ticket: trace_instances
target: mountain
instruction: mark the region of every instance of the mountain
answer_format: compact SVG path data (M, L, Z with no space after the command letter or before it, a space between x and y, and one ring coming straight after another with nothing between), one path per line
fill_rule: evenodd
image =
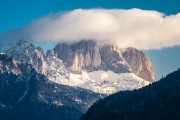
M10 44L4 51L6 53L11 54L14 59L20 61L20 62L29 63L33 65L37 72L38 71L39 73L46 74L46 69L47 69L46 65L44 52L42 48L38 47L36 47L32 44L28 42L22 40L18 41L18 42L14 44Z
M178 70L168 75L164 78L161 79L161 80L141 89L132 91L122 91L114 94L107 97L102 100L100 100L93 105L84 116L82 116L80 120L120 120L118 119L125 120L179 120L180 118L180 113L179 109L180 105L180 75L180 71L178 68Z
M72 86L77 86L86 89L88 89L97 93L109 94L122 90L127 90L127 89L131 90L135 89L140 88L149 84L149 82L144 80L133 73L123 73L119 74L115 73L112 71L102 71L104 70L93 71L89 72L85 70L81 70L81 73L75 73L70 70L66 67L61 59L57 58L57 54L55 54L53 50L48 50L50 51L47 51L46 59L47 67L47 75L48 79L56 83L61 84Z
M153 67L150 60L143 52L136 49L132 48L121 49L116 46L110 45L100 46L94 41L91 40L87 41L82 41L75 43L71 44L65 43L61 43L57 44L55 48L53 49L54 53L53 53L57 58L61 59L61 65L66 68L66 75L64 81L58 79L57 75L55 79L48 78L51 80L62 84L81 87L99 93L107 94L111 94L121 90L131 90L140 88L149 84L154 81L154 74ZM58 70L59 67L56 67L51 69ZM50 69L52 65L48 66Z
M70 86L79 87L90 90L97 93L110 94L123 90L131 90L140 88L149 84L154 81L154 73L153 68L151 62L147 56L142 52L134 48L121 49L111 45L100 46L96 44L96 42L90 40L88 41L81 41L77 43L70 44L66 43L61 43L56 45L56 47L52 50L48 50L45 56L43 49L39 47L36 47L32 44L22 40L14 44L10 45L4 52L12 55L14 59L21 62L27 63L31 63L38 73L43 74L50 80L56 83Z
M154 79L154 72L152 64L150 60L143 52L138 50L134 48L129 48L122 50L123 51L122 54L122 55L125 60L129 65L131 69L131 72L135 73L137 75L145 80L149 80L147 81L152 82Z
M154 81L154 73L153 68L151 62L147 56L141 51L138 50L134 48L121 49L116 46L110 45L106 45L102 47L98 46L96 42L90 40L88 41L81 41L77 43L71 44L63 43L59 44L54 48L54 52L57 54L58 58L62 59L66 67L70 68L71 71L76 73L80 73L82 69L84 69L89 72L93 71L104 70L102 71L107 71L109 70L114 72L115 73L134 73L138 76L150 82Z
M72 44L63 43L59 44L52 50L48 50L45 55L42 48L35 46L29 42L20 40L17 43L9 45L3 52L0 52L0 119L4 120L15 119L23 119L54 120L58 119L65 120L77 120L93 103L107 95L118 91L138 89L153 82L154 72L149 58L142 52L133 48L121 49L111 45L101 46L97 45L94 41L83 41ZM144 74L147 73L147 76Z
M0 66L0 119L3 120L17 119L21 120L25 119L26 120L60 120L58 119L65 120L77 120L92 104L103 96L84 89L78 88L57 84L48 80L45 76L37 72L33 65L28 63L22 63L12 59L12 58L9 54L1 53L0 58L1 63Z

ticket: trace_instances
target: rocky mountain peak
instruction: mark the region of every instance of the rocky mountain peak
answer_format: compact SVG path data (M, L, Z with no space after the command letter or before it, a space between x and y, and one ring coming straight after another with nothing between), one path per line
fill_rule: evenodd
M106 71L112 71L116 73L126 73L131 72L148 81L152 82L154 79L154 73L152 65L150 60L143 52L138 50L134 48L130 48L124 49L119 48L115 45L109 45L101 46L101 47L94 41L91 40L87 41L81 41L73 44L59 43L54 49L54 51L57 55L59 59L62 59L65 66L69 68L72 72L77 73L79 73L84 69L90 72L93 71L101 70Z
M2 60L6 61L7 64L11 63L13 64L8 66L16 66L17 70L20 69L20 73L26 71L25 69L33 68L39 73L43 74L51 81L61 84L80 87L91 90L98 93L103 93L107 94L115 92L120 90L135 89L139 88L148 84L154 80L154 74L151 62L147 56L142 52L134 48L130 48L122 49L114 45L108 45L100 46L94 41L88 40L90 41L81 41L73 44L63 43L57 44L55 48L47 51L45 56L42 48L35 46L25 41L19 41L18 43L11 45L11 47L4 52L7 53L6 57L1 57ZM11 60L13 56L14 60ZM13 62L7 62L8 60ZM22 64L18 64L17 61L20 63Z
M91 70L98 69L101 63L101 59L98 46L97 45L94 41L82 41L77 43L71 44L66 44L64 43L56 45L55 49L54 47L54 51L58 56L58 58L62 59L67 68L68 66L70 70L76 73L80 72L82 70L80 69L86 68L87 70Z
M149 58L141 51L134 48L128 48L124 50L122 54L123 57L130 66L131 67L131 71L136 74L140 77L151 82L154 80L154 72L152 64Z
M6 53L11 54L14 59L24 63L29 63L33 65L36 70L40 73L46 74L46 67L45 56L42 48L38 47L36 47L32 44L26 41L21 40L17 42L17 43L9 45L9 47L3 51Z

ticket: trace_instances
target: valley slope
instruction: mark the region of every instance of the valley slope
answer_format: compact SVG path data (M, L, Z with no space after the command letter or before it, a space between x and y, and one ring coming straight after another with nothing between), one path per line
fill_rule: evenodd
M94 102L103 97L103 95L97 94L85 89L58 84L48 80L45 76L37 72L35 68L31 64L27 63L22 63L18 61L12 59L11 55L5 54L1 54L0 57L1 64L0 65L0 120L9 120L13 119L20 120L54 120L58 119L65 120L78 120L79 118Z

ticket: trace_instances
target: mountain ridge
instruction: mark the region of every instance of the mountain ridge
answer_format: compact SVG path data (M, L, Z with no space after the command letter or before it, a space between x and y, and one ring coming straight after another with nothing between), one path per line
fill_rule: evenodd
M8 54L11 54L14 59L20 62L32 64L36 71L41 74L45 75L49 80L59 84L67 85L77 87L79 87L90 90L97 93L110 94L116 92L120 90L128 90L137 89L147 85L151 82L153 82L154 73L151 62L147 56L142 52L133 48L127 48L131 50L127 51L126 49L120 49L116 46L108 45L100 47L93 41L81 41L77 43L72 44L62 43L57 44L55 48L47 51L45 56L43 49L39 47L36 47L32 44L21 40L15 44L10 45L11 47L3 51ZM102 76L98 79L93 77L96 73ZM134 55L133 60L129 60L129 54ZM143 77L148 79L141 80L143 79L137 75L146 75ZM116 76L114 81L108 76L112 76ZM149 66L146 66L146 63L149 63ZM140 62L133 62L140 60Z

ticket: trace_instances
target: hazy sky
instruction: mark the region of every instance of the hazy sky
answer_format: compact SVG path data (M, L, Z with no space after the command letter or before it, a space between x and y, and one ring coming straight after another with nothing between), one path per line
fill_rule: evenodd
M3 40L10 39L12 40L17 38L32 39L32 40L36 39L41 40L50 39L58 41L59 39L70 40L74 38L79 39L97 39L100 41L103 39L111 39L111 43L122 45L119 47L127 47L127 45L131 45L134 47L145 50L145 53L149 56L153 63L155 70L155 79L159 79L167 73L177 69L180 65L179 58L180 60L180 47L176 46L176 47L165 48L170 46L179 45L180 43L179 36L180 31L178 26L180 21L180 15L176 13L180 13L180 1L178 0L117 0L27 0L0 0L0 33L1 41L0 48ZM71 37L67 33L74 28L78 28L75 26L80 26L76 33L71 32ZM88 24L81 24L85 18L95 18L97 19L90 19ZM106 18L106 20L103 24L102 22L98 23L97 21L101 21ZM121 27L116 27L123 25L123 31L121 31ZM132 37L126 37L129 33ZM93 26L98 26L95 30ZM83 30L83 36L80 34ZM152 50L157 48L161 50ZM151 36L147 37L148 34L151 34ZM129 26L133 21L133 25ZM44 31L49 27L48 31ZM59 23L63 25L57 24Z

